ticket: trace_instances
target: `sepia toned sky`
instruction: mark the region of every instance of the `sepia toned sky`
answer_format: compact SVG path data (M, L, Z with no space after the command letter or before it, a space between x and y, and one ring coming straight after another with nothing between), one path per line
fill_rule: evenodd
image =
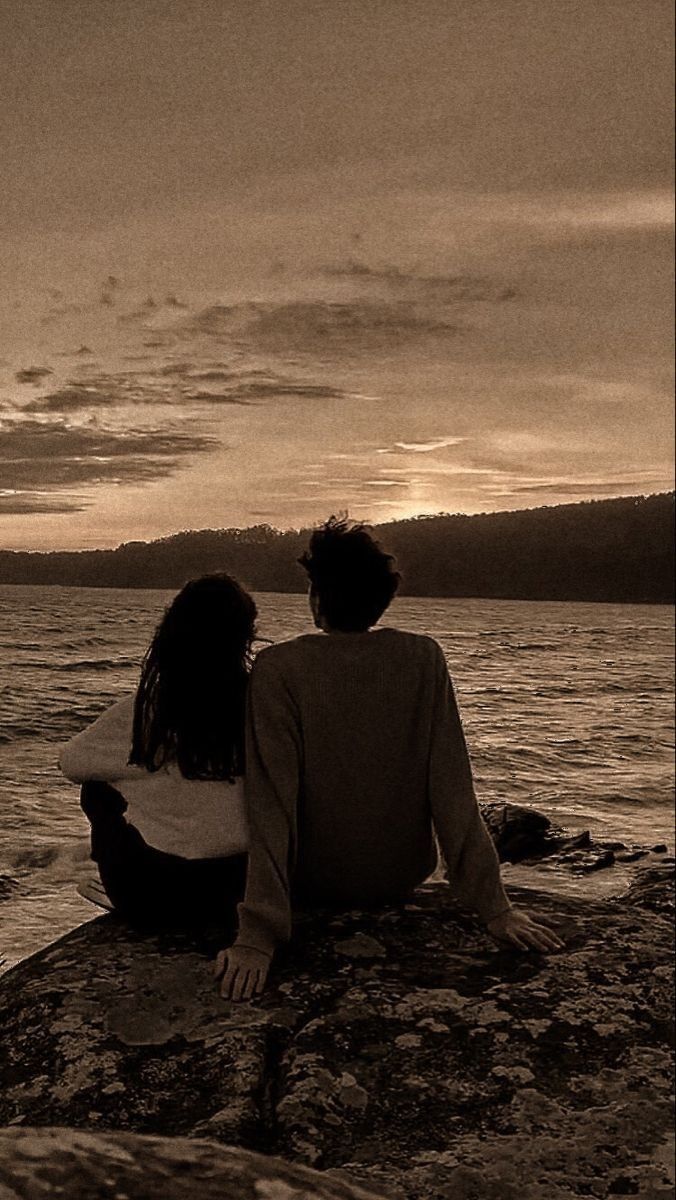
M300 526L340 510L370 521L440 511L478 512L664 490L672 486L671 343L671 3L656 0L276 0L0 0L0 163L0 548L101 547L185 529L256 524Z

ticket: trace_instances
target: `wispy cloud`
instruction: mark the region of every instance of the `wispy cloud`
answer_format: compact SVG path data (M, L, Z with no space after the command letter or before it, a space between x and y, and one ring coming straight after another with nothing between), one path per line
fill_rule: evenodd
M145 356L127 356L127 360L140 365L118 372L93 372L90 367L81 378L73 378L60 387L36 397L22 407L25 413L46 415L124 406L154 406L203 404L246 406L260 402L292 398L318 401L342 398L346 393L339 387L291 377L271 371L244 368L239 370L212 369L200 370L187 363L168 364L159 368Z
M398 451L412 452L419 454L425 454L461 444L467 440L465 437L444 437L438 439L421 442L396 442L393 447L378 449L375 453L382 454L392 454Z
M59 495L51 495L45 492L31 491L21 491L10 489L1 489L0 494L0 514L7 515L17 515L68 513L84 511L88 505L82 498L65 494Z
M72 383L42 396L25 405L23 411L29 413L64 413L110 405L120 398L111 391L105 391L97 385L88 385Z
M4 492L63 488L71 485L118 481L139 482L155 480L173 473L187 456L213 448L218 443L208 436L169 430L152 429L123 431L103 430L93 426L70 427L65 421L42 422L28 419L0 426L0 469Z
M527 224L545 231L558 238L564 238L571 233L588 232L622 233L631 231L671 229L674 221L673 197L670 191L662 189L607 192L572 193L540 199L526 198L503 198L503 217Z
M408 480L395 480L383 478L384 479L371 479L363 481L363 486L370 487L401 488L407 488L410 484Z
M503 489L498 493L506 496L513 495L531 494L564 496L616 495L629 493L635 488L641 492L645 489L650 489L651 483L658 487L669 487L670 481L663 476L652 476L648 473L637 478L623 476L616 479L593 479L581 480L573 478L552 480L544 482L512 482L509 487Z
M32 366L27 368L23 368L16 372L15 377L18 382L24 384L39 384L47 377L53 373L50 368L38 366Z
M329 279L345 280L369 289L394 294L424 297L437 304L452 305L485 302L499 303L514 299L518 294L513 285L488 277L463 273L426 273L394 264L371 265L359 259L348 259L342 263L331 264L320 269L321 273Z
M353 354L405 339L410 340L432 335L445 338L457 332L457 321L453 313L445 313L438 304L428 305L415 299L381 299L373 296L347 301L312 299L277 302L255 302L233 305L214 305L204 309L185 324L184 332L209 338L221 345L243 339L251 346L277 352L281 350L315 354L325 349L346 350Z

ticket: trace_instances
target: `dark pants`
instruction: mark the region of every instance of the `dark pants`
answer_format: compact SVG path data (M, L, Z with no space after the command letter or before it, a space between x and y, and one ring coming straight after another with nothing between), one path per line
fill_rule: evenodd
M81 806L91 823L91 857L97 864L103 886L115 910L137 926L194 926L214 923L236 928L236 906L243 897L246 878L247 854L224 858L190 859L156 850L145 842L138 830L124 818L128 803L114 787L102 782L87 782L81 788Z

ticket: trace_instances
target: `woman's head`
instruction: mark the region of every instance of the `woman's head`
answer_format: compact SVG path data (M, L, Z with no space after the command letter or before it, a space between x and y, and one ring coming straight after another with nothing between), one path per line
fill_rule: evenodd
M190 581L173 600L160 622L144 660L135 706L131 762L154 770L175 759L182 773L189 778L231 778L243 772L243 730L245 693L257 612L253 599L234 579L224 574L212 574Z

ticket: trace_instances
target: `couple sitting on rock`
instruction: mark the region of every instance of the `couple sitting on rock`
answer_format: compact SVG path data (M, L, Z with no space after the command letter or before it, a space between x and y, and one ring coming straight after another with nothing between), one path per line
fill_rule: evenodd
M430 637L376 626L397 590L399 578L392 561L364 527L332 520L315 532L301 561L310 579L310 606L320 634L306 635L262 649L250 670L257 612L253 599L228 575L211 575L188 583L169 607L146 655L137 694L117 703L63 749L60 764L67 777L82 784L81 804L92 826L92 852L109 905L136 923L230 922L237 935L215 964L223 996L245 1001L262 992L275 950L291 938L293 908L363 909L404 903L437 866L436 833L453 891L477 914L495 940L521 949L558 950L562 944L553 932L510 904L502 885L497 855L479 812L457 704L441 647Z

